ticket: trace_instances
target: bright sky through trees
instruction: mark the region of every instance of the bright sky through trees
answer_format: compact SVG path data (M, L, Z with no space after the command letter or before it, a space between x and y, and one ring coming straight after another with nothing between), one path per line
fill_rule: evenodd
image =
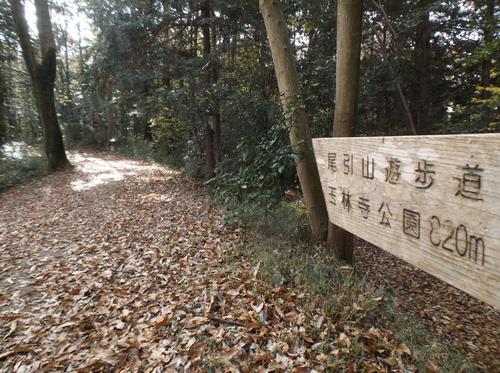
M65 10L65 15L54 10L56 7L51 8L51 12L52 22L56 25L63 28L67 27L69 35L74 39L78 39L79 31L80 30L83 45L89 45L94 38L94 32L90 20L83 12L79 11L77 2L70 0L58 0L56 5L61 5ZM36 19L36 12L33 0L25 0L25 11L28 24L32 35L37 35Z

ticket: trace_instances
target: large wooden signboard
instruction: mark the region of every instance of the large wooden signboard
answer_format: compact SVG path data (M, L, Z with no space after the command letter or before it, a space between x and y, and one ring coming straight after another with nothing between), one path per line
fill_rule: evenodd
M314 139L313 144L330 221L339 226L472 295L500 309L500 135L496 134L476 135L422 136L354 138L328 138Z

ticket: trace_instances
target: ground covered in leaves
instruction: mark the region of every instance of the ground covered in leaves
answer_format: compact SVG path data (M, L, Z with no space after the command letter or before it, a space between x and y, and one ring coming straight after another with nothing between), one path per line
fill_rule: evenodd
M71 155L75 171L51 174L0 194L0 370L10 372L45 371L243 371L336 371L342 367L350 371L400 371L414 369L414 352L389 329L373 323L339 322L319 307L306 306L304 289L267 283L259 277L260 265L235 254L239 250L251 250L251 245L237 228L224 226L219 212L210 206L202 187L192 180L165 167L104 154L80 153ZM498 315L484 305L465 299L460 307L449 299L462 299L463 294L445 289L441 301L431 294L436 288L428 285L428 280L407 267L411 277L399 284L399 305L406 311L435 321L440 329L436 332L454 344L474 345L467 351L476 360L494 360ZM364 250L359 259L375 282L383 282L383 276L375 271L377 259L369 256L371 251ZM384 257L381 263L389 273L388 287L394 284L398 263ZM411 302L404 290L417 287L422 295ZM430 361L426 369L436 371L437 367ZM379 296L369 301L384 302Z
M500 371L500 314L491 307L454 287L447 284L376 247L365 242L358 241L354 254L357 259L356 267L359 272L364 273L371 282L386 289L395 298L396 308L406 315L412 316L424 324L435 336L439 341L461 351L470 359L478 364L478 368L488 371Z

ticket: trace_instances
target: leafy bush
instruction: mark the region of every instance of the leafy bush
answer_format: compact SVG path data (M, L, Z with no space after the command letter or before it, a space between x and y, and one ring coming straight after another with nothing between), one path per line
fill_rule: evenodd
M47 165L46 158L35 148L20 142L12 142L0 147L0 190L3 190L7 188L26 181L43 174L47 171Z
M188 125L181 119L174 117L169 113L165 115L159 115L151 119L151 125L155 147L155 151L160 157L168 160L175 165L181 165L181 158L180 156L189 137Z
M118 138L113 144L110 149L111 151L130 157L141 160L155 160L154 152L154 148L153 144L147 141L140 139L129 139L126 141L122 138Z
M254 206L251 208L269 210L279 203L286 189L295 186L295 157L287 139L288 129L283 124L273 126L265 135L257 139L247 137L241 140L234 151L234 155L220 165L216 176L207 183L222 203L227 206L235 205Z
M198 145L195 140L188 140L185 145L185 150L181 153L183 157L182 161L180 162L182 171L188 175L199 178L203 177L205 168L205 164L204 153L200 152ZM176 159L171 159L166 162L175 166L178 164Z

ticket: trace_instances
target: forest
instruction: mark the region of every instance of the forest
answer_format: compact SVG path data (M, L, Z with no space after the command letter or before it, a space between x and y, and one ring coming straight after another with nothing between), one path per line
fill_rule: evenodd
M383 252L329 222L311 141L315 138L498 133L500 121L499 7L496 0L87 0L0 0L0 270L0 292L0 307L0 329L6 337L0 343L0 371L115 371L295 371L493 371L500 366L496 332L500 316L493 308ZM176 283L167 296L156 285L167 286ZM398 279L403 275L413 285L410 291Z
M55 46L56 64L53 87L56 114L66 147L78 146L104 148L113 143L114 148L147 155L180 168L197 177L211 178L230 195L252 200L278 200L286 188L294 186L294 162L290 155L287 125L279 101L279 94L264 23L257 0L232 2L88 1L80 3L50 2L53 30L47 42ZM498 34L495 1L364 1L361 43L359 98L354 136L456 133L476 133L496 130L498 122ZM333 1L288 1L283 4L291 42L294 50L303 103L313 137L331 136L335 106L336 56L336 9ZM7 0L1 3L0 95L0 142L15 141L35 145L43 143L42 121L32 89L32 80L23 56L15 20ZM31 4L25 43L36 35L36 13ZM32 43L30 54L37 56L44 44Z

